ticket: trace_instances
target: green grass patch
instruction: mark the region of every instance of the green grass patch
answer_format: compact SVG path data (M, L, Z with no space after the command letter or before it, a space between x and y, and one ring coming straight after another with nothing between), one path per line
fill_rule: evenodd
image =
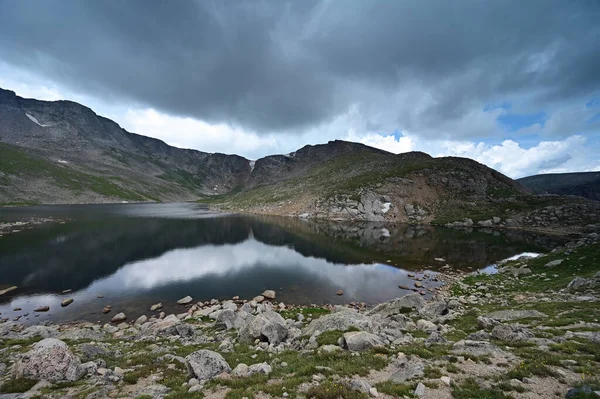
M369 397L364 393L352 390L349 386L343 383L335 382L325 382L318 386L311 387L306 394L306 397L310 399L337 399L341 398L348 399L365 399Z
M513 399L513 396L508 395L500 390L494 389L485 389L480 387L476 380L472 378L468 378L458 385L454 385L452 393L454 398L457 399Z
M5 381L0 387L0 393L20 393L29 391L37 382L36 380L25 378L15 378Z
M375 386L378 391L385 394L391 395L395 397L402 397L406 396L411 398L414 397L413 393L416 387L416 384L396 384L390 381L385 381L376 384Z

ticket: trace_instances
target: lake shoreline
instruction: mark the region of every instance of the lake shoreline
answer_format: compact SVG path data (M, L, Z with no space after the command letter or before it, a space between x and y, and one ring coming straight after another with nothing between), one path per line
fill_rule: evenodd
M153 398L200 397L312 398L334 389L343 397L390 399L397 396L457 397L487 397L493 393L499 398L523 397L540 399L573 392L592 392L600 388L600 340L599 308L600 276L596 263L600 258L599 235L592 234L581 240L569 243L537 258L521 258L503 263L497 274L453 273L443 276L447 283L427 302L417 292L370 307L293 308L279 309L268 302L264 294L255 305L231 300L201 306L200 311L218 306L220 312L213 318L201 315L187 320L174 314L159 318L143 316L137 319L100 325L93 323L48 324L22 328L0 324L0 374L5 373L3 392L28 392L24 398L36 395L51 398L64 396L121 397L137 398L146 395ZM75 374L49 373L42 354L49 345L64 354L63 360ZM573 280L574 266L582 256L587 260ZM181 298L181 309L196 306L192 298ZM547 264L551 264L555 281L545 281Z

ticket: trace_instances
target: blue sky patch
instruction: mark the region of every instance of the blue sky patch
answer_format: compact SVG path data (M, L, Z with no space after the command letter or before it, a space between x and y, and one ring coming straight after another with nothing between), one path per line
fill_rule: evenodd
M541 124L542 128L547 119L547 115L543 112L537 112L539 113L527 114L509 114L511 113L500 115L497 119L498 123L501 128L510 132L513 132L522 128L534 125L535 124Z

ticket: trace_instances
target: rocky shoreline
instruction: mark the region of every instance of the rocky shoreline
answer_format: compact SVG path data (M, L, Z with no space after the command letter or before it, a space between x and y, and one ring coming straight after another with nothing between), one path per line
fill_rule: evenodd
M12 222L0 223L0 238L4 235L12 234L20 232L24 230L30 229L43 224L54 223L59 223L63 224L66 222L64 220L60 220L53 218L27 218L29 219L16 221Z
M10 320L0 325L0 398L101 398L105 397L156 398L200 397L213 398L332 398L403 397L438 398L506 398L593 397L600 388L600 274L600 244L595 233L537 258L524 258L504 263L495 275L476 274L444 275L446 283L428 302L418 291L369 308L357 302L348 306L294 307L275 302L276 292L268 291L247 302L236 299L196 303L191 297L183 297L178 303L185 311L180 314L144 316L128 322L125 314L115 314L112 323L41 324L27 327ZM152 308L160 313L160 303Z

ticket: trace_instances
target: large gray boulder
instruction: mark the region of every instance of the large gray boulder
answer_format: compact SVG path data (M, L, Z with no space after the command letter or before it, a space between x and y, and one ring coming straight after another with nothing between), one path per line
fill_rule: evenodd
M414 293L382 303L374 307L368 314L373 315L377 314L383 317L388 317L394 315L407 313L412 310L422 310L427 304L420 294Z
M271 311L266 311L252 318L248 317L247 322L239 331L238 335L240 342L252 342L256 339L265 340L272 344L279 344L287 337L288 331L283 317L278 313Z
M190 325L181 321L176 315L171 314L163 319L160 319L148 325L144 324L142 327L142 333L146 335L152 335L169 336L178 335L184 337L189 337L195 334L194 328Z
M224 372L228 373L232 371L229 365L221 355L215 352L208 350L199 350L185 357L186 365L191 376L203 381L207 381Z
M16 378L29 378L37 380L44 380L52 382L65 381L69 381L73 382L79 380L86 371L81 367L81 361L70 350L65 342L52 338L46 338L34 345L33 349L22 356L16 363L14 367L13 372Z
M373 323L370 317L353 311L348 310L329 314L312 321L305 329L303 333L306 335L312 335L317 331L322 332L336 330L345 331L352 327L362 330L370 331L373 327Z
M529 340L536 337L529 329L519 325L507 325L501 324L494 327L491 332L491 337L504 341L524 341Z
M368 350L375 347L380 347L384 346L383 340L376 335L363 331L355 331L351 332L344 333L343 338L346 346L349 350L354 351L363 351Z

